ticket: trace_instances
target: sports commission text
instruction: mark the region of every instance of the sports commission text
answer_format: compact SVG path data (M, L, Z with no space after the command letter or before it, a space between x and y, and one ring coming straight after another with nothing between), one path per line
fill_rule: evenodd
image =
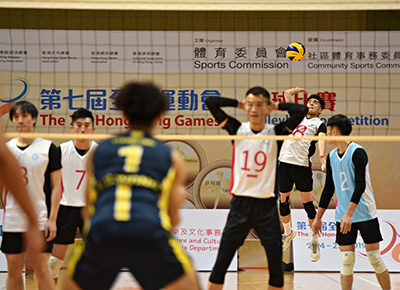
M289 62L282 62L272 61L268 62L262 61L254 61L240 62L233 60L228 62L220 61L202 61L196 60L193 65L195 69L201 70L216 69L267 69L289 69ZM396 63L395 64L378 62L374 63L360 63L354 62L346 63L344 62L332 64L333 63L316 63L311 61L307 63L307 68L312 70L315 69L336 69L349 70L372 69L374 68L379 69L393 69L400 68L400 64Z

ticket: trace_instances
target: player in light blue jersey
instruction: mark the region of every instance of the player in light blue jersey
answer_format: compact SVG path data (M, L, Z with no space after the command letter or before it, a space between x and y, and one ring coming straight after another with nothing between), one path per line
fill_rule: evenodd
M314 234L320 234L322 222L321 219L336 189L337 196L336 215L337 230L336 241L339 246L342 257L341 279L342 289L352 289L353 277L353 269L355 261L355 244L359 231L364 242L368 258L370 263L374 269L378 280L383 290L391 289L389 273L382 259L379 248L379 243L382 239L377 216L375 200L370 178L368 156L364 148L357 144L346 140L333 140L328 142L337 147L329 153L327 160L326 184L322 193L320 202L316 217L312 227ZM327 128L327 136L349 136L353 128L350 121L345 115L335 115L328 121Z

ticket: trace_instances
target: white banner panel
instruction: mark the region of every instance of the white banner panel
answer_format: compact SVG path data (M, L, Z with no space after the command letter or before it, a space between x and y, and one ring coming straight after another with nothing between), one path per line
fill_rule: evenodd
M384 73L400 71L400 31L227 31L129 31L59 30L34 30L2 29L0 33L2 44L0 52L0 71L57 72L176 73L210 72L225 73L336 73L340 72L353 73ZM286 56L285 51L290 42L301 42L306 47L306 58L300 62L292 62Z
M229 210L208 210L186 209L181 209L180 211L181 223L173 230L174 234L182 246L192 259L196 270L205 271L211 270L215 263L219 247L223 229L225 225ZM237 255L236 253L227 271L237 271Z
M320 243L321 257L319 261L315 262L311 262L310 257L310 248L311 232L305 210L303 209L294 209L292 212L292 227L296 229L298 234L293 241L293 247L294 267L295 271L340 271L341 265L341 256L339 246L335 243L336 233L335 210L327 210L323 216L322 235L319 239ZM380 251L384 262L390 272L400 272L400 210L378 210L378 217L383 240L380 244ZM365 245L360 235L356 242L356 259L354 271L373 272L373 269L368 260L365 249Z

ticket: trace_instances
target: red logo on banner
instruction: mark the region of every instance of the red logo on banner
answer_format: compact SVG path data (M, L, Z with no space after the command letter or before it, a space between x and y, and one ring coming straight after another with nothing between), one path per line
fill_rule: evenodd
M393 224L387 221L384 221L391 227L392 231L392 237L390 243L381 251L380 252L381 255L383 255L391 251L391 256L394 261L398 263L400 263L400 244L399 242L396 246L397 236L399 236L395 227ZM364 253L362 253L360 252L361 255L365 257L367 257L368 256Z

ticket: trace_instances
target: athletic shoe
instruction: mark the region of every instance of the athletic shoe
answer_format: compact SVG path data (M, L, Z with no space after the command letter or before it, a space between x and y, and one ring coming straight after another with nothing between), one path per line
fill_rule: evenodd
M320 258L321 255L320 250L320 243L317 241L313 241L315 242L311 242L311 249L310 258L312 262L317 262Z
M283 243L282 247L282 251L285 252L289 247L292 240L296 237L297 233L294 229L291 229L291 230L290 234L286 235L283 235L282 241Z

